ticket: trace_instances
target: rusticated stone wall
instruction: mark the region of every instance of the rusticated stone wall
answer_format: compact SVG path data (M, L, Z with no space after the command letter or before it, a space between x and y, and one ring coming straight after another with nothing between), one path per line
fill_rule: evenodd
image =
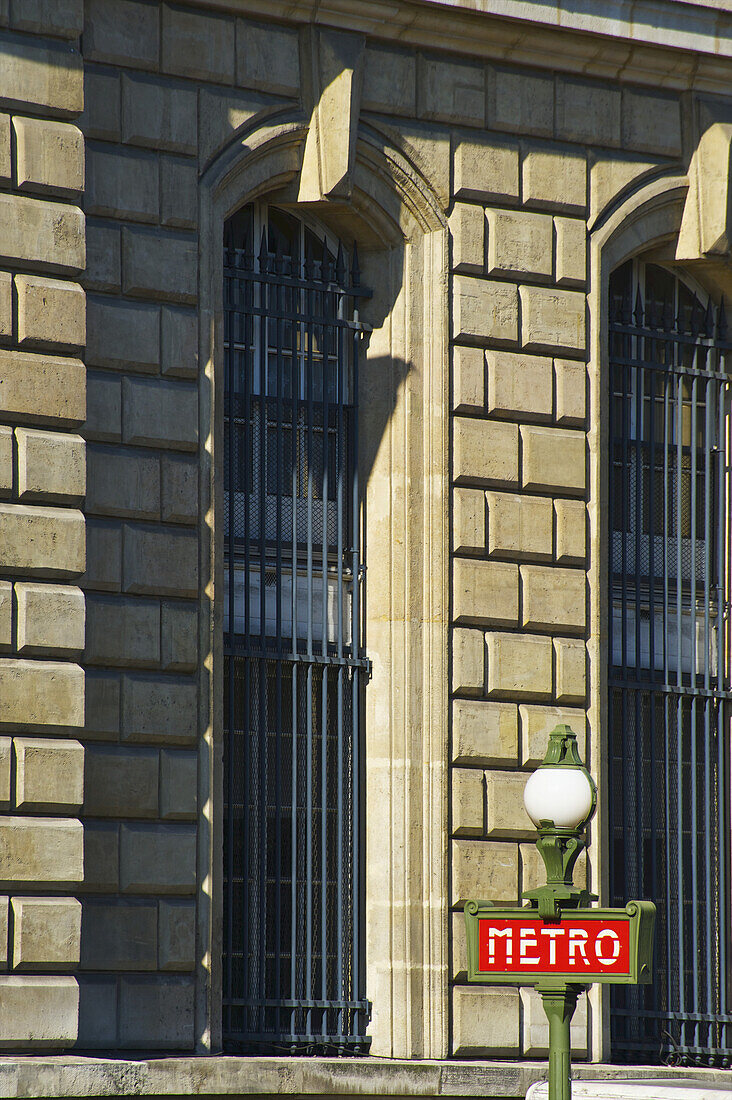
M535 832L522 806L526 774L542 760L551 728L566 721L578 735L581 755L589 760L586 714L590 692L586 643L590 634L588 587L589 413L587 301L589 230L619 193L646 172L681 155L680 105L677 97L551 74L475 64L433 61L432 117L449 117L463 125L452 129L452 507L452 729L451 760L452 1052L459 1055L547 1056L549 1034L540 1001L533 989L467 987L462 905L472 897L519 903L522 892L546 880L534 843ZM588 1050L588 1016L584 996L572 1021L575 1057ZM581 858L574 880L588 881L587 860Z
M246 118L282 101L232 87L294 93L298 85L298 32L170 5L129 0L86 0L83 42L86 106L82 126L86 137L87 293L87 570L83 582L87 600L86 665L87 684L85 836L86 848L80 978L79 1045L85 1048L191 1049L195 1043L196 889L207 868L197 872L199 625L199 560L198 267L199 175Z
M0 813L0 1048L63 1047L76 1041L79 993L75 973L79 966L82 916L78 893L83 880L84 689L85 600L80 584L85 568L85 447L80 431L85 419L85 297L78 280L85 266L84 216L79 206L84 186L84 141L76 122L83 106L82 66L78 48L82 3L51 5L31 1L0 8L0 302Z
M198 575L211 516L200 515L199 332L199 179L217 154L241 134L307 103L300 72L300 27L154 0L0 0L0 869L0 1046L192 1050L209 1022L195 1015L196 979L212 962L196 939L196 890L212 869L197 862L199 706L199 595L212 578ZM450 225L451 390L450 503L452 618L448 812L440 823L451 882L442 910L452 962L444 993L452 1016L446 1055L541 1056L548 1046L544 1017L533 992L467 987L461 908L470 896L515 902L541 875L521 797L526 773L542 759L548 731L558 720L571 723L587 756L588 663L588 517L588 431L588 233L614 200L645 177L682 164L679 97L673 93L366 40L360 122L383 137L428 181ZM382 920L385 943L413 934L397 911ZM417 451L424 426L414 414L400 446ZM588 1045L585 1005L575 1016L575 1050ZM407 990L403 999L422 1026L423 1004ZM417 749L397 767L416 772L425 764ZM404 331L425 323L415 310Z
M173 31L159 4L87 2L83 44L85 65L87 168L88 267L84 279L88 297L88 363L87 484L88 569L84 579L87 601L87 794L84 807L87 856L84 890L79 1044L85 1047L190 1049L194 1043L195 892L196 888L198 589L197 176L198 71L186 70L178 80L166 65ZM191 67L205 55L206 35L188 55Z

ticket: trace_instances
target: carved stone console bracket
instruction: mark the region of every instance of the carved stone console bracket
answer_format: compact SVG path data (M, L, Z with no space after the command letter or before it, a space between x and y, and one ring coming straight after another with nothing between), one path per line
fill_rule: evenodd
M364 38L358 34L313 28L309 28L302 37L303 61L305 108L311 112L310 123L306 140L299 186L298 202L344 201L351 197L363 71Z
M713 122L703 133L693 154L689 168L689 185L676 252L676 259L686 261L714 258L729 258L732 248L732 122Z

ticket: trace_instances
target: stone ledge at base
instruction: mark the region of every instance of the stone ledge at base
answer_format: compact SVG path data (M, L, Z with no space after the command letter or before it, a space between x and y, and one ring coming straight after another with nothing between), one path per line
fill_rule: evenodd
M187 1095L264 1097L278 1094L320 1098L339 1096L462 1097L523 1098L532 1084L547 1080L547 1062L469 1061L414 1061L373 1058L302 1058L213 1056L124 1059L60 1056L0 1057L0 1096L23 1100L79 1097L182 1097ZM702 1087L696 1094L703 1100L705 1085L715 1096L723 1086L732 1092L732 1071L702 1070L591 1064L576 1064L573 1068L574 1080L618 1082L648 1080L657 1085L664 1080L672 1087L672 1098L679 1094L675 1084Z

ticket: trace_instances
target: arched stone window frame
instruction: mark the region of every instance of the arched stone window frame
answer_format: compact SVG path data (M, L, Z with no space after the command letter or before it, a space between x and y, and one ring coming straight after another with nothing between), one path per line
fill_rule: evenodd
M607 633L609 620L607 553L610 511L608 494L610 445L609 436L609 379L608 346L609 282L611 273L628 259L641 257L678 271L709 294L729 293L732 273L723 259L676 260L676 250L690 182L686 175L661 174L615 202L594 224L589 238L590 286L588 305L590 336L588 367L589 391L589 428L587 436L589 457L588 500L590 553L589 582L589 635L588 648L590 689L588 710L590 757L598 784L598 805L589 853L593 881L602 905L609 902L608 860L604 857L609 845L607 811L608 771L606 758L608 657ZM592 1061L610 1060L610 986L594 985L590 990L591 1026L590 1044Z
M374 666L366 697L366 992L373 1005L371 1053L387 1057L442 1058L448 1053L447 741L448 581L448 326L446 218L434 189L410 156L363 122L358 128L351 200L313 205L312 213L338 235L359 245L363 282L375 291L363 317L374 326L361 372L360 454L369 466L362 485L367 573L365 601L365 649ZM241 133L202 173L200 208L200 427L203 449L199 483L202 521L200 673L199 836L199 905L196 1032L199 1051L220 1050L220 963L222 808L222 701L223 477L221 472L223 433L223 222L236 208L261 198L283 205L295 204L307 126L301 114L282 114Z

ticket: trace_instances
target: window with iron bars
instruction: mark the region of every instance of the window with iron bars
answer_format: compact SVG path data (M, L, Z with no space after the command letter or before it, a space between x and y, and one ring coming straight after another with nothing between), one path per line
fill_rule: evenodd
M730 834L729 730L730 486L730 372L732 357L723 302L717 305L677 275L656 264L633 259L614 272L610 281L609 358L610 381L609 712L609 815L612 905L634 897L654 900L658 910L653 985L612 989L611 998L611 1041L614 1060L729 1066L731 1059L729 884Z
M363 330L358 307L363 296L355 248L350 256L325 230L276 207L256 203L240 210L225 228L224 310L225 328L224 477L225 517L224 652L225 666L223 1028L225 1048L236 1051L355 1053L367 1050L365 1032L371 1008L364 995L362 821L362 683L367 664L360 647L360 559L357 413L358 359Z

